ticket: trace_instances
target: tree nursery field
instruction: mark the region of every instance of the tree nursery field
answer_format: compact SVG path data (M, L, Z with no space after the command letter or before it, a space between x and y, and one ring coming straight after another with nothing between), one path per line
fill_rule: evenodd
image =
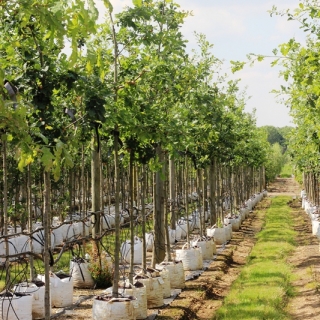
M247 61L231 61L233 72L265 59L282 68L280 74L286 84L278 92L289 107L295 126L291 128L257 127L255 114L246 112L246 95L231 75L222 74L222 61L213 55L212 46L203 34L196 34L198 48L189 53L181 29L186 18L192 14L172 0L134 0L119 13L115 14L110 0L102 0L107 12L102 20L94 0L14 0L0 2L0 84L0 144L1 148L0 191L0 320L54 319L197 319L235 319L234 314L241 315L241 319L304 319L302 313L310 319L319 314L315 298L318 291L317 249L319 190L319 169L318 54L320 9L317 1L302 0L296 9L282 12L275 7L269 13L299 22L306 35L303 45L292 38L274 50L272 57L250 54ZM261 288L254 296L246 295L249 285ZM258 273L255 268L260 263L263 268ZM286 173L276 180L285 167Z

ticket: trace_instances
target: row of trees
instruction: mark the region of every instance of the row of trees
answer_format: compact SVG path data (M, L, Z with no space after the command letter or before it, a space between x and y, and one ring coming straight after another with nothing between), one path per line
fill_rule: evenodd
M288 10L284 12L279 12L275 6L270 13L288 17L288 21L293 20L300 22L300 27L305 33L305 40L302 44L293 38L286 43L281 44L278 49L274 50L275 58L274 63L280 64L282 67L281 75L287 84L280 88L279 93L283 94L284 101L289 108L295 126L290 135L288 150L292 158L293 163L298 176L301 171L303 174L305 187L308 191L308 195L315 203L319 203L318 183L320 152L320 141L319 112L320 108L319 91L319 37L320 33L319 26L320 7L318 1L308 0L299 2L299 7L292 11Z
M1 19L0 28L0 83L5 84L0 90L0 127L2 134L2 184L1 221L2 235L6 234L9 214L8 209L23 216L23 212L29 212L29 230L32 224L32 209L36 201L41 208L44 227L48 229L52 219L52 208L65 200L71 214L77 200L80 204L80 210L92 210L93 238L99 237L99 214L103 208L103 196L112 197L115 208L115 223L119 226L120 202L127 198L132 216L134 201L138 194L143 211L145 200L141 190L133 194L135 182L144 180L146 170L153 173L152 199L154 207L155 248L153 263L160 262L164 256L167 186L164 178L170 170L170 180L178 182L172 170L183 163L184 168L181 174L189 177L187 169L192 163L198 190L190 188L191 182L172 188L171 199L182 193L188 210L188 192L196 191L211 199L211 224L217 221L216 208L221 205L224 193L234 194L234 186L247 188L232 197L234 206L239 206L250 194L265 185L263 167L271 161L269 155L272 151L264 130L256 127L254 116L244 112L245 98L238 86L238 81L232 81L219 73L221 62L210 53L211 46L202 34L197 35L199 50L191 54L186 51L186 41L181 32L183 21L189 14L171 0L133 0L133 5L114 16L111 1L103 0L108 12L103 23L97 24L98 12L93 1L43 0L30 5L28 1L12 1L0 2ZM119 265L120 237L115 233L115 265ZM209 176L217 181L215 186L211 183L211 196L202 181ZM121 196L121 181L128 181L128 197ZM46 249L44 259L46 270L49 270L49 257ZM117 294L117 281L114 281L114 294ZM66 54L65 45L70 45L70 52ZM115 280L120 275L115 271ZM18 208L23 203L25 209ZM47 246L51 242L45 238Z

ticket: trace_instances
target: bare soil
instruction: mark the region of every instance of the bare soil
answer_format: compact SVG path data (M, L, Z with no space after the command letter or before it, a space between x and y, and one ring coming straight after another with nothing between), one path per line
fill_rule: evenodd
M264 212L271 202L271 197L282 195L293 196L289 204L292 209L292 217L295 223L295 229L298 233L296 250L288 260L293 268L295 296L288 301L287 311L291 319L301 320L312 319L320 319L320 268L319 243L316 237L312 235L310 220L301 207L301 202L299 202L300 186L291 178L286 179L278 178L268 189L268 197L259 204L260 211L255 210L243 223L239 232L233 232L232 240L224 247L217 246L218 254L216 258L205 271L196 279L186 282L186 287L170 305L158 310L157 319L167 320L172 319L197 319L204 320L213 318L217 309L222 305L224 299L227 295L233 282L239 275L256 241L255 235L260 231L264 223ZM54 316L56 312L61 313L62 309L53 309L52 317L59 320L71 319L76 320L92 320L92 299L94 295L100 294L102 290L83 290L76 289L74 293L74 305L64 310L63 314ZM151 309L150 313L155 313Z
M301 201L300 206L293 211L293 218L295 222L295 229L298 233L297 240L297 246L295 252L287 261L292 265L294 278L293 284L295 291L295 295L288 303L287 310L292 319L297 320L313 320L320 319L320 265L319 242L316 236L312 235L311 221L305 212L301 208Z

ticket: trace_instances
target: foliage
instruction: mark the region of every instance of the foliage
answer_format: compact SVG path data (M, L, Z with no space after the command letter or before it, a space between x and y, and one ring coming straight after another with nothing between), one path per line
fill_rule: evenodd
M90 261L90 263L88 267L88 271L89 271L95 283L95 288L98 289L104 289L110 287L112 284L113 275L111 270L109 270L108 266L102 256L100 259L94 259L94 261Z
M282 154L282 150L279 144L275 143L276 144L270 145L270 146L268 154L268 160L265 167L266 173L266 181L269 182L273 181L276 177L280 174L283 167L284 166L286 157Z

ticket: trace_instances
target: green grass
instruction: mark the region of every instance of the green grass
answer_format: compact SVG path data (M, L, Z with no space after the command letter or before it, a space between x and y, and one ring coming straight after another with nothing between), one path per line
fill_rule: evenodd
M243 268L239 277L234 283L222 307L218 310L214 319L256 319L289 319L284 310L286 304L287 298L293 296L294 292L290 283L292 275L290 266L286 263L286 259L294 249L295 241L295 233L292 229L292 223L290 219L290 208L286 205L290 197L277 197L272 200L272 203L266 214L265 226L258 236L258 240L249 257L247 265Z
M291 162L287 162L282 168L280 175L280 177L285 178L289 178L291 177L293 173L293 169L292 164Z

